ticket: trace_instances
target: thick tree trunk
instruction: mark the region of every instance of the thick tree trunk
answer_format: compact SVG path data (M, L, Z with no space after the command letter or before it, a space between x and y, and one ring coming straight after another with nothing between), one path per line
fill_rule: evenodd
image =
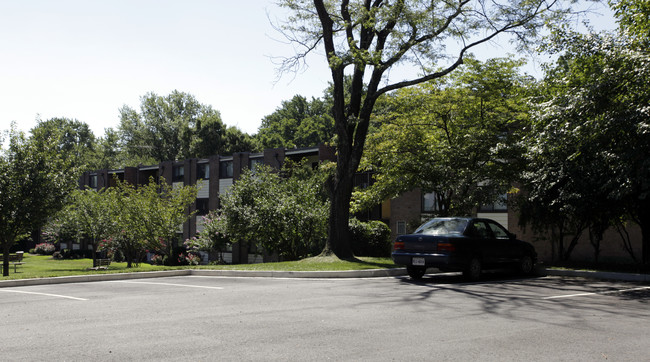
M639 225L641 229L642 235L642 256L641 260L642 264L646 265L650 265L650 202L645 202L640 205L639 216L638 214Z
M9 274L9 258L10 244L5 240L3 240L3 262L2 260L3 266L3 276L8 276Z
M348 259L354 257L351 245L351 239L349 229L349 223L350 213L349 206L351 197L353 177L346 175L341 175L340 178L336 177L331 183L330 188L330 199L331 203L329 213L328 238L322 254L333 254L342 259Z

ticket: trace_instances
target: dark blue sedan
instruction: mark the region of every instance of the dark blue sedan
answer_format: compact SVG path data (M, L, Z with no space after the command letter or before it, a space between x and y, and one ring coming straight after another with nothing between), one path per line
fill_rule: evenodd
M465 277L471 280L479 280L483 269L506 267L514 267L524 274L529 274L533 272L537 256L534 247L530 244L518 239L497 222L489 219L462 217L452 217L448 218L433 218L421 226L412 234L399 236L394 242L392 256L395 263L399 265L405 265L409 276L414 279L421 279L429 266L444 271L462 271Z

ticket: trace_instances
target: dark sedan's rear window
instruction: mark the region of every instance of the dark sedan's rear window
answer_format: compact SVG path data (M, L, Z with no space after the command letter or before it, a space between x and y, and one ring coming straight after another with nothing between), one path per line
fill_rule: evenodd
M415 233L419 234L434 235L439 235L462 234L467 227L468 219L432 219L418 228Z

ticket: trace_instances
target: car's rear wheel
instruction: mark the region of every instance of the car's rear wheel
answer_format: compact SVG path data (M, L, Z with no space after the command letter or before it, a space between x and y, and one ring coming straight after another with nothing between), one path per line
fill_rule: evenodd
M463 276L469 280L472 281L476 281L480 279L482 271L482 265L480 259L477 257L472 257L472 258L467 266L463 272Z
M525 254L520 261L519 266L519 271L524 275L529 275L533 273L534 267L534 261L532 257L528 254Z
M426 272L426 267L407 266L407 272L410 277L415 280L419 280L423 277Z

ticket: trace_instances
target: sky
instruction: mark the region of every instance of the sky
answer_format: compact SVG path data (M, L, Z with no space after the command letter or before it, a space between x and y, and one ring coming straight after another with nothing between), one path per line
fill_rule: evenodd
M87 123L96 136L103 136L105 128L116 128L119 124L119 109L126 105L138 110L141 97L150 92L165 96L176 90L192 94L200 103L208 105L219 111L225 124L237 127L249 134L256 133L263 117L270 114L285 101L298 94L308 97L321 97L330 79L327 66L320 50L307 59L309 66L306 70L278 78L278 57L293 55L295 51L271 25L282 18L282 10L277 8L272 0L215 1L211 0L113 0L107 1L69 0L0 0L0 131L8 130L14 121L18 129L29 131L40 119L45 120L56 117L72 118ZM609 19L598 19L594 22L609 25L614 23ZM498 55L505 55L501 48Z

